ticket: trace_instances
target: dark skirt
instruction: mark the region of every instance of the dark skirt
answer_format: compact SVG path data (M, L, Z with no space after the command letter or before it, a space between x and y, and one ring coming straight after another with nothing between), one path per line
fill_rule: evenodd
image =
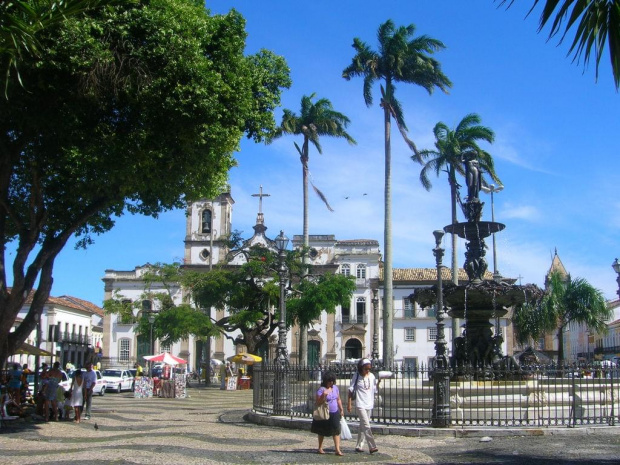
M326 420L317 420L313 419L311 427L311 432L321 436L335 436L340 435L341 431L340 421L341 417L340 412L330 412L330 417Z

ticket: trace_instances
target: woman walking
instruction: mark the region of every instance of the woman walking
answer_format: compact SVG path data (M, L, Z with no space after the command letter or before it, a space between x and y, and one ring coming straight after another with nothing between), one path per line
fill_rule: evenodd
M333 372L327 371L322 376L321 387L317 390L316 397L316 406L325 402L328 404L329 412L329 418L326 420L319 420L313 419L310 431L318 435L318 454L324 454L323 445L324 438L332 435L335 448L335 454L339 456L343 455L340 449L340 434L341 430L340 423L340 419L344 412L338 388L336 385L336 377Z
M84 387L82 371L78 370L74 372L73 380L71 387L71 396L70 401L71 405L74 409L74 421L80 424L81 420L81 413L84 400Z
M380 383L370 371L372 362L368 359L361 359L357 365L357 372L353 375L348 392L347 411L351 413L352 405L352 399L355 398L355 406L360 422L355 452L363 452L365 444L368 444L370 455L378 451L370 425L370 418L374 403L375 394Z

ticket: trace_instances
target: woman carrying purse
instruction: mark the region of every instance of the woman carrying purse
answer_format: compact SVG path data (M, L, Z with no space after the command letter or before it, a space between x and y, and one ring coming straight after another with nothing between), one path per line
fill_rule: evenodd
M334 441L335 449L335 454L339 456L343 455L340 449L340 434L341 430L340 421L344 411L336 381L336 377L333 372L327 371L322 376L321 387L317 390L315 402L317 406L323 403L327 403L329 410L329 418L324 420L313 419L310 431L318 435L318 454L324 454L323 443L325 436L332 436Z

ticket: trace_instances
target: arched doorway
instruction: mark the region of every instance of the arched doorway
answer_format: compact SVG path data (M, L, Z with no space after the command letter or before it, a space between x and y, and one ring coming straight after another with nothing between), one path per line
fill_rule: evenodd
M345 347L345 359L357 359L362 358L362 344L358 339L352 338L346 342Z

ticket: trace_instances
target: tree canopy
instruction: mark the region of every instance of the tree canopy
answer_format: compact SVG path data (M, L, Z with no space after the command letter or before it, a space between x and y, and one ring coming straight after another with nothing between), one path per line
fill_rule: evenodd
M607 45L614 83L617 91L620 86L620 0L545 0L539 20L538 32L542 31L550 22L549 40L560 34L560 43L566 38L570 31L574 31L574 35L567 55L573 54L573 60L579 62L583 59L584 69L589 64L592 53L594 54L596 74L597 79L601 60ZM506 4L509 8L516 0L500 0L500 5ZM528 14L529 15L541 1L533 0L533 4Z
M110 6L67 19L38 33L39 56L23 56L19 72L26 86L10 85L7 99L0 100L0 239L3 245L0 260L0 340L5 341L0 348L1 361L32 332L51 289L54 260L72 236L78 237L78 246L87 246L95 236L112 228L116 219L126 213L156 216L162 211L184 207L187 201L214 196L226 182L228 170L235 164L233 155L243 134L260 142L276 128L272 110L279 105L281 90L291 85L286 60L266 50L245 57L245 20L234 10L225 15L210 16L206 9L193 0L153 0L119 7ZM27 295L36 287L29 313L14 332L10 331ZM6 244L14 242L12 290L7 285Z
M601 291L595 288L582 278L573 278L557 271L551 272L548 278L548 287L541 301L535 305L525 305L516 309L513 319L518 340L522 343L526 343L531 339L536 339L550 332L557 331L558 343L558 364L563 363L563 335L566 328L572 322L585 325L594 331L601 332L606 331L606 324L613 316L612 310L608 307Z

